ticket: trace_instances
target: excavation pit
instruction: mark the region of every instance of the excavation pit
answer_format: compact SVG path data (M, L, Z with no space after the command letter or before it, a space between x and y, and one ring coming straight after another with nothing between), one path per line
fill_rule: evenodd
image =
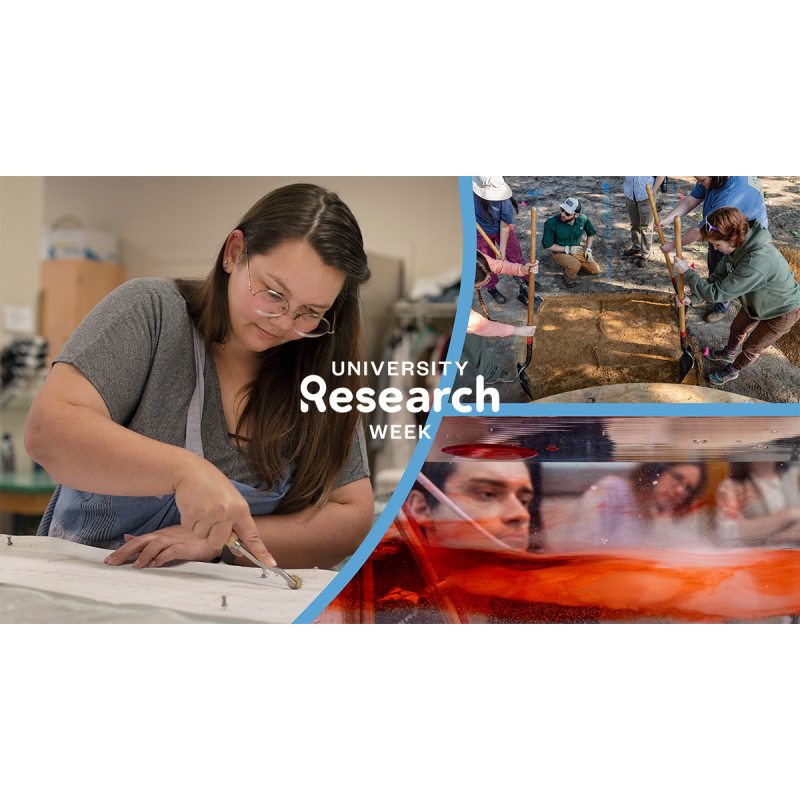
M536 346L528 372L533 398L539 399L574 390L610 384L647 383L680 383L679 361L682 354L677 316L673 296L665 292L629 292L625 293L597 293L585 295L562 295L550 297L537 316ZM696 341L689 335L688 340L694 351L695 365L683 381L683 385L706 386L703 359Z

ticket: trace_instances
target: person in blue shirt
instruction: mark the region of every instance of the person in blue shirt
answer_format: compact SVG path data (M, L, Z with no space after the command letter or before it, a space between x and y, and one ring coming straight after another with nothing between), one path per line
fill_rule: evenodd
M698 240L709 215L722 207L733 207L742 212L749 221L758 221L765 230L769 227L763 187L758 177L752 176L694 176L697 182L690 195L682 199L675 208L660 220L662 227L672 224L676 217L683 217L702 203L702 218L699 225L683 232L682 243L687 246ZM724 318L731 302L716 302L712 311L705 318L706 322L716 322ZM708 252L708 263L709 275L713 274L722 256L709 245ZM675 241L668 240L661 248L665 253L675 250Z
M637 267L644 267L649 259L652 246L653 230L653 216L650 206L646 186L650 185L654 193L658 191L666 176L626 176L624 180L623 189L631 226L631 247L624 251L624 256L635 258Z
M499 258L523 266L527 262L523 255L513 225L519 208L511 189L501 176L473 176L474 209L476 221L496 246L500 253ZM506 297L496 288L499 279L497 275L493 275L485 287L490 295L499 303L506 303ZM528 287L526 281L519 281L517 300L527 308L528 302ZM496 255L480 234L476 232L478 251L489 257ZM542 305L543 298L536 294L534 301L536 311Z

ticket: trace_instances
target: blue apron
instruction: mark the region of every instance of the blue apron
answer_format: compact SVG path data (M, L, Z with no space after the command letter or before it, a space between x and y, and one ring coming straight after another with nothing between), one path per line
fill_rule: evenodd
M49 523L46 514L39 529L39 535L47 535L89 545L111 548L121 546L124 534L136 536L180 524L180 514L175 501L175 495L134 497L108 495L78 491L63 485L57 489L57 496ZM201 425L204 401L204 370L206 354L204 342L193 328L196 377L196 385L190 402L186 425L185 448L204 458L201 434ZM271 514L289 491L291 484L291 471L287 471L268 491L265 483L255 488L232 480L234 486L247 502L253 517Z

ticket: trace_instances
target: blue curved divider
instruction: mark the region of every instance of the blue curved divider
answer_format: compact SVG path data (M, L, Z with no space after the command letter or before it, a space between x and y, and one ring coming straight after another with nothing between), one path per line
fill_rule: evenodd
M296 619L294 623L309 623L314 621L355 575L375 548L397 514L402 504L412 487L429 451L443 415L443 411L430 411L427 421L430 439L420 439L405 471L389 502L362 543L347 563L332 581ZM462 279L453 331L446 358L450 361L456 361L461 355L473 293L475 261L475 221L471 177L459 177L458 183L462 222ZM440 379L440 388L451 388L455 377L455 370L448 370L448 374Z

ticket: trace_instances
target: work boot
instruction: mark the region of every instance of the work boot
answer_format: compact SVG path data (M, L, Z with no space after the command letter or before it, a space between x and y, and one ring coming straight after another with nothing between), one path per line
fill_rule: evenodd
M625 250L623 254L626 257L634 257L640 255L640 249L632 247Z
M705 318L705 322L710 323L715 323L725 318L728 310L721 311L713 310L707 314Z
M635 260L635 265L640 268L647 266L647 258L640 256Z
M567 289L571 289L576 287L578 283L576 279L570 277L563 273L562 278L564 284Z
M527 283L521 283L517 299L521 304L527 308L529 297L529 291ZM544 302L544 298L540 295L536 294L534 296L534 311L537 312Z
M707 358L711 360L720 361L727 363L732 363L738 354L736 350L732 350L726 347L721 348L709 348Z
M731 364L729 364L720 370L710 375L709 378L710 383L715 386L721 385L727 382L737 379L740 371Z
M499 291L496 287L491 288L487 291L498 304L506 304L507 300L506 296Z

